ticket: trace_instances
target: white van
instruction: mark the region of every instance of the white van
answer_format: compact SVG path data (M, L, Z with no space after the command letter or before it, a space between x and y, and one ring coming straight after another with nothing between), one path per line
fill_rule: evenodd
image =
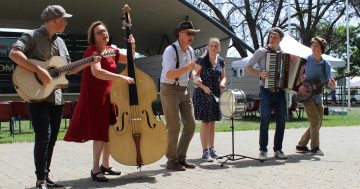
M351 104L355 104L360 103L360 89L350 89L350 98Z

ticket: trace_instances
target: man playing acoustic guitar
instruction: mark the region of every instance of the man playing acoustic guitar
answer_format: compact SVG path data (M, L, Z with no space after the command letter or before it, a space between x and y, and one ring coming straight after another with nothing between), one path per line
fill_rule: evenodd
M9 56L16 64L32 72L36 73L38 78L44 86L52 83L52 78L46 69L43 68L38 65L30 63L28 59L34 59L42 61L46 61L50 59L54 56L60 56L69 63L70 61L70 57L64 42L56 33L63 33L67 24L66 19L72 17L72 15L65 12L64 8L58 5L50 5L42 11L41 18L45 23L41 27L32 31L24 33L12 46ZM61 121L63 110L63 98L61 89L56 89L46 98L40 102L31 102L30 100L29 107L32 124L35 134L34 156L37 180L36 183L36 188L42 189L46 189L49 187L64 187L59 184L54 183L49 177L50 167L54 146L56 141ZM68 74L77 72L90 64L85 64L71 70ZM101 57L95 56L93 63L98 62Z
M319 146L319 131L322 124L323 117L324 111L321 94L319 94L309 99L304 102L304 109L308 117L309 124L309 128L305 132L298 143L296 147L297 151L301 153L305 153L310 152L317 155L324 155ZM318 79L322 81L329 80L328 85L333 91L335 88L335 82L331 77L331 67L330 63L322 58L322 54L325 52L326 42L324 38L316 37L311 40L311 44L312 54L308 56L304 75L299 78L301 82L314 80ZM299 87L299 93L300 93L306 96L309 94L307 90L303 85ZM310 145L311 149L309 151L307 145L311 139Z

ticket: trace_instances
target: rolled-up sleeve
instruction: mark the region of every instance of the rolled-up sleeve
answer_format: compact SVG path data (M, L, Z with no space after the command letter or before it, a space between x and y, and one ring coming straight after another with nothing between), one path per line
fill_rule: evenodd
M174 48L170 46L166 48L163 54L163 55L162 59L163 57L162 65L164 74L166 75L169 70L175 69L176 65L176 58L175 51L171 48ZM174 58L175 56L175 60Z
M13 45L12 43L12 48L15 48L23 52L24 53L30 52L29 51L32 47L32 40L33 38L31 34L29 33L24 33Z

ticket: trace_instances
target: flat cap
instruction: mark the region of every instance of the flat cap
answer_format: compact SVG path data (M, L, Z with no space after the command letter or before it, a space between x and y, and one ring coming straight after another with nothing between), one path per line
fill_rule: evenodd
M63 7L59 5L48 5L43 11L41 15L41 19L44 21L47 21L55 19L61 17L68 18L72 17L72 15L67 13Z

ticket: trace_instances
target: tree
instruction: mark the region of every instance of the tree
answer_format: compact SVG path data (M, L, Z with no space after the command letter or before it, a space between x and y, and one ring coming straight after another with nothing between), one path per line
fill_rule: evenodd
M360 17L360 1L356 0L350 0L349 2L354 8L354 13L358 16L356 17Z
M297 19L297 23L293 24L296 30L296 33L300 35L300 38L303 44L309 46L310 44L311 38L313 38L317 32L320 24L326 23L327 28L323 28L323 34L325 34L324 38L328 41L332 38L333 30L340 18L344 16L345 12L344 0L338 0L316 1L318 4L314 4L315 0L311 0L307 1L309 3L299 2L299 0L294 0L294 3L296 12L293 16Z
M330 40L328 40L328 45L327 52L330 54L335 55L338 57L342 57L343 59L346 55L347 48L346 41L346 27L344 26L340 26L335 28L334 29L332 33L333 33ZM359 70L360 64L360 24L357 25L359 26L350 26L349 29L349 42L352 54L350 57L350 61L352 64L350 65L351 69L352 70L357 69L355 70ZM321 30L323 29L319 29L319 33L323 33L325 32Z
M202 0L202 1L197 3L198 5L199 6L203 8L201 9L206 11L209 8L216 17L217 22L218 21L224 26L231 31L231 32L236 33L233 26L231 26L231 22L230 22L228 17L224 15L223 14L221 10L221 2L219 1L215 3L212 3L208 0ZM246 57L247 56L247 52L246 50L240 43L234 42L233 45L237 50L242 57ZM214 5L220 5L220 7L219 8ZM207 7L202 6L202 4L206 5Z
M255 49L257 49L265 44L265 37L269 28L278 24L278 19L282 9L284 0L274 1L266 0L260 1L253 1L247 0L243 1L239 0L193 0L192 3L205 12L224 25L228 29L241 36L241 39L245 41L250 41ZM241 45L234 42L232 45L238 50L240 56L245 57L247 56L247 52ZM275 19L270 21L269 18L274 16L272 16L275 11ZM267 25L265 30L262 26Z
M275 26L279 26L286 31L288 27L288 18L284 10L286 5L284 0L272 1L274 0L192 0L192 3L221 23L227 28L237 34L242 40L247 41L252 44L255 49L266 44L267 40L268 29ZM291 6L292 13L291 17L294 21L291 25L291 31L296 38L306 45L310 45L310 39L320 32L320 26L324 26L321 30L321 34L325 34L323 37L329 41L332 37L334 28L338 26L339 22L345 16L345 0L311 0L305 1L293 0L294 2ZM352 0L350 5L352 9L352 15L360 18L359 11L360 3L356 0ZM233 45L238 51L241 57L247 56L246 50L239 44L234 43Z

